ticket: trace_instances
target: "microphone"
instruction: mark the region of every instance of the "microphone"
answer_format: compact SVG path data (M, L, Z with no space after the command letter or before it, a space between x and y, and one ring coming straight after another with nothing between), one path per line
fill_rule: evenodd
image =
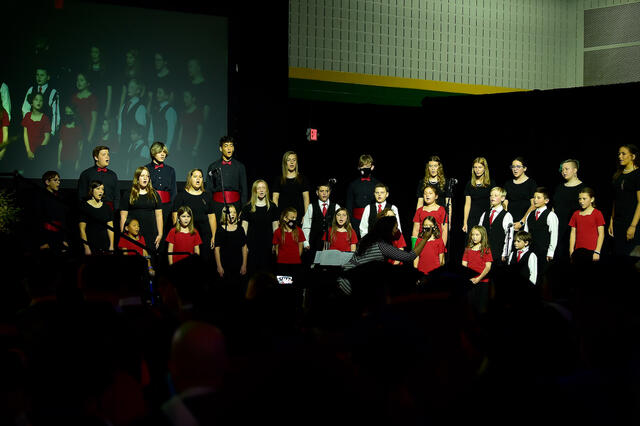
M220 168L214 168L208 172L208 174L210 177L214 177L212 176L218 174L222 171L221 170Z
M449 181L451 185L456 185L458 184L458 180L455 178L450 178Z
M506 226L509 228L513 227L515 225L512 223L510 223Z
M337 179L335 178L329 178L328 181L329 184L333 186L334 185L337 183Z

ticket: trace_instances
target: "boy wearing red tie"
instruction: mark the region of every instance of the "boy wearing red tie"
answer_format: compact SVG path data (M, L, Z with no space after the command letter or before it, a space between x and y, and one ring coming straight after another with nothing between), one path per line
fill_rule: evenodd
M361 238L360 231L360 225L364 210L367 205L374 201L374 196L375 186L379 181L371 175L374 168L372 155L364 154L359 157L358 169L360 176L349 184L347 191L346 203L346 207L350 214L353 229L356 231L359 239Z
M368 229L371 229L377 218L377 214L388 207L392 210L398 220L398 230L402 232L400 224L398 209L395 205L392 205L386 201L389 195L388 187L379 181L374 188L374 200L364 208L363 214L359 226L360 234L363 238L368 233Z
M331 188L328 182L322 182L317 188L316 192L318 199L315 203L310 203L303 219L302 229L306 240L303 244L305 250L311 249L311 253L323 250L324 246L323 236L328 230L332 223L335 211L341 207L336 203L330 203Z
M555 250L557 246L559 221L558 217L552 210L547 207L549 200L549 191L544 187L537 187L534 193L533 203L535 210L529 213L526 219L524 230L532 234L532 249L538 259L538 269L540 273L538 279L544 274L549 262L553 259Z
M507 261L509 253L510 246L513 240L513 218L511 214L504 209L504 203L506 196L506 190L500 187L493 187L490 193L490 209L482 214L478 224L482 226L487 230L489 245L491 251L494 264Z
M246 172L245 166L236 159L232 159L235 150L234 139L229 136L223 136L219 142L221 154L221 158L213 162L208 168L207 173L209 184L209 189L213 194L213 199L214 211L217 217L221 217L221 213L225 203L236 205L236 209L240 209L240 205L246 204L248 196ZM224 182L224 193L222 185Z
M164 223L169 223L170 214L173 210L173 201L177 194L177 188L176 177L174 168L166 164L165 160L169 153L166 145L162 142L155 141L150 148L150 154L152 161L146 166L150 173L150 180L154 188L160 197ZM166 228L167 232L172 227L168 226Z
M107 168L110 163L109 147L105 146L97 146L93 149L92 153L95 164L82 172L78 180L78 197L80 201L86 201L90 182L95 181L99 181L103 183L104 187L104 194L102 200L114 211L119 208L120 195L118 185L118 178L115 172Z
M514 245L516 250L512 253L507 264L514 268L523 277L527 279L535 286L537 279L538 263L536 255L530 249L532 238L531 234L525 231L518 231L515 236L515 240Z

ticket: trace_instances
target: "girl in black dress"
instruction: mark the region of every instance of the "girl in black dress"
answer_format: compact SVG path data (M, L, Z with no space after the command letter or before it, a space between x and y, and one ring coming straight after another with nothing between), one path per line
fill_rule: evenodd
M298 166L298 159L297 154L293 151L287 151L282 158L282 174L275 182L273 186L273 201L279 208L281 212L290 207L296 208L298 225L300 225L309 205L309 191L310 185L307 179L299 173Z
M571 229L569 222L574 212L581 209L578 199L580 193L585 185L578 177L579 161L574 159L567 159L560 164L560 172L566 181L564 184L559 184L555 189L552 202L553 210L557 215L559 222L557 247L555 251L555 258L561 260L569 260L569 241Z
M99 181L92 181L89 186L89 199L85 202L81 202L80 209L79 229L81 239L87 242L83 244L85 255L90 255L97 252L114 250L113 214L111 208L105 203L103 203L102 198L104 194L104 185ZM110 229L105 226L108 225Z
M619 167L613 178L613 187L615 195L608 232L614 239L614 254L628 256L635 247L640 244L640 232L636 229L640 218L640 153L637 147L631 143L620 147L618 153Z
M480 218L485 211L489 209L490 205L490 190L496 185L490 176L487 160L483 157L479 157L473 160L473 163L470 181L466 185L464 193L465 197L465 201L463 221L463 225L462 229L465 233L474 226L478 225Z
M533 202L533 197L537 184L534 180L526 175L527 167L527 163L523 157L517 157L512 161L511 168L514 178L506 182L503 187L507 192L507 197L504 203L505 209L512 214L514 222L514 229L517 231L524 227L524 223L528 214L535 209Z
M134 174L131 190L124 193L122 197L120 205L121 209L120 216L120 229L122 233L129 214L133 217L137 219L140 225L140 233L144 237L147 247L148 253L154 253L157 249L160 243L163 232L163 220L160 199L153 187L151 183L149 170L146 167L142 166L137 168Z
M452 209L450 194L447 194L447 187L449 183L445 176L442 163L439 157L434 155L428 158L425 168L425 177L419 180L416 193L417 201L416 209L422 208L424 201L423 195L426 185L433 185L438 187L441 194L445 194L444 200L445 202L445 206L448 206L449 226L450 228Z
M216 231L217 227L211 194L204 190L204 184L203 173L201 169L191 169L187 175L185 189L179 192L173 205L175 209L172 213L173 224L177 222L177 207L184 206L188 206L191 210L193 214L194 227L198 231L203 242L200 247L201 257L208 262L212 262Z
M215 256L217 271L220 277L224 279L227 283L234 284L239 282L241 278L245 276L247 271L247 260L248 252L246 236L244 230L237 222L238 217L234 204L229 204L222 214L216 237Z
M250 201L244 206L240 217L243 228L247 237L247 243L249 251L248 266L251 272L258 270L270 270L272 262L272 244L273 232L277 229L279 218L276 205L270 202L269 198L269 189L265 180L256 180L252 186Z

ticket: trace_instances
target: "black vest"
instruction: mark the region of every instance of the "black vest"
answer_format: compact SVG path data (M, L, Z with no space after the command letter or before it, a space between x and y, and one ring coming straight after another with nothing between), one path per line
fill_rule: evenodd
M501 212L494 216L493 220L490 225L490 216L493 209L489 209L484 215L483 221L481 224L487 231L490 248L494 262L501 262L502 253L504 248L505 234L506 236L502 223L507 212L503 209Z
M317 200L312 203L313 212L309 237L309 242L311 250L322 250L324 246L323 236L328 230L332 223L335 213L336 205L330 202L327 206L326 216L323 216L322 211Z
M369 204L369 209L368 228L368 232L371 232L372 228L374 225L377 219L377 213L378 215L377 206L378 202L374 200L373 202ZM393 205L387 201L385 207L390 209Z
M153 125L153 134L154 142L159 141L168 144L167 138L168 136L168 123L165 117L165 112L172 106L168 103L163 107L158 110L154 108L154 110L152 113L151 118Z
M131 130L134 124L137 124L135 117L137 110L144 104L139 100L129 108L129 101L126 102L123 108L121 115L121 146L127 146L132 144L131 138L130 136ZM141 138L146 140L146 129L143 128Z
M517 273L528 281L530 277L530 272L528 264L529 259L532 253L531 248L521 256L520 261L517 261L518 250L516 250L513 252L508 261L508 265L516 271Z
M535 218L535 210L530 213L527 220L528 231L531 233L532 237L531 249L538 255L544 255L543 258L546 258L546 253L550 243L550 234L547 222L547 218L551 211L548 207L540 214L538 219Z

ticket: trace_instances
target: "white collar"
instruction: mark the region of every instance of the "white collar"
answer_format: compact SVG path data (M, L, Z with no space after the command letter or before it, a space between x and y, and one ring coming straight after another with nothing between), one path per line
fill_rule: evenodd
M495 210L495 212L499 214L503 209L502 205L499 205L495 207L490 208L492 209L490 210Z
M386 206L386 200L380 203L376 201L375 200L376 205L380 205L383 210Z
M323 207L323 204L326 204L327 206L327 208L330 204L330 199L327 199L327 201L324 201L324 202L319 199L318 200L319 206L322 207Z
M547 207L546 205L543 206L535 210L538 212L541 213L548 208Z
M531 246L525 246L524 248L520 250L515 250L518 252L522 254L524 254L529 251L529 247Z

